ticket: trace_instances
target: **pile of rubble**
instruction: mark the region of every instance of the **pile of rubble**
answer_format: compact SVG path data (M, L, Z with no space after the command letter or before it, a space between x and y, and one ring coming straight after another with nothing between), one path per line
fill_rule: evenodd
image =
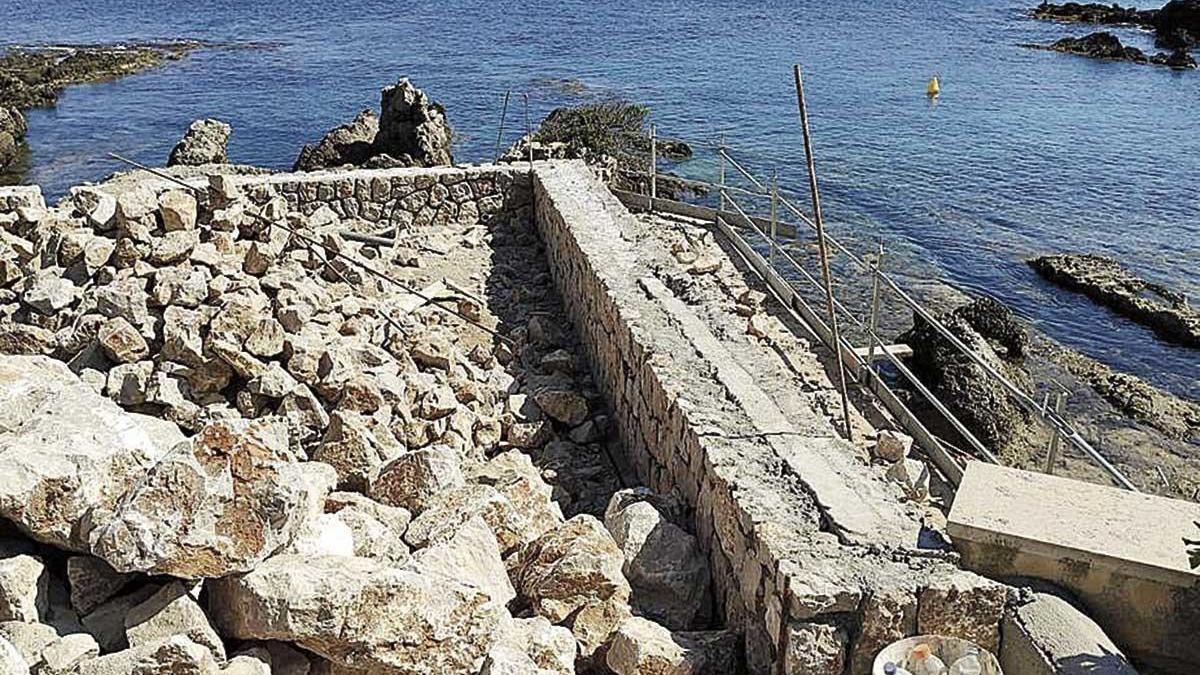
M206 194L164 184L140 183L112 194L102 187L77 189L54 210L34 202L0 214L0 603L0 672L96 675L175 672L243 674L464 673L723 673L737 670L738 635L708 628L715 622L708 567L678 503L640 488L616 492L601 519L584 512L566 519L539 461L595 442L606 434L606 417L565 331L542 316L502 326L491 303L463 290L446 304L462 321L372 274L422 264L411 249L357 244L342 237L340 219L326 207L301 217L278 194L249 199L225 177L213 176ZM446 229L468 251L528 235L529 223L514 220ZM548 281L543 272L535 282L514 284L509 303ZM495 339L475 323L504 329Z

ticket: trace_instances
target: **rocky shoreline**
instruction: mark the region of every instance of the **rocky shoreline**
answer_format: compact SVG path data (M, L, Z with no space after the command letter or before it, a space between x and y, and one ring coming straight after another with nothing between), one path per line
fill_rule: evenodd
M1038 257L1028 263L1042 277L1062 287L1079 292L1120 314L1151 328L1162 338L1190 347L1200 347L1200 310L1191 307L1185 296L1161 285L1146 280L1124 269L1117 260L1106 256L1090 254L1064 254Z
M1032 18L1070 23L1137 26L1153 32L1156 45L1171 51L1149 55L1137 48L1123 45L1117 36L1105 31L1095 32L1083 37L1067 37L1048 45L1026 44L1021 46L1075 54L1102 59L1124 60L1136 63L1164 65L1176 70L1196 69L1197 64L1190 50L1200 45L1200 0L1172 0L1159 9L1142 9L1095 3L1084 4L1072 2L1061 4L1043 3L1031 11Z
M1123 45L1117 36L1109 32L1095 32L1079 38L1066 37L1048 45L1026 44L1025 47L1073 54L1101 59L1126 61L1142 64L1149 64L1166 66L1174 70L1188 70L1198 68L1195 59L1185 47L1178 48L1169 53L1161 52L1150 55L1135 47Z
M72 46L52 46L9 49L0 56L0 173L15 166L22 151L27 130L22 111L34 108L54 106L63 88L77 84L108 81L156 67L168 61L182 58L202 44L194 42L170 42L124 45Z

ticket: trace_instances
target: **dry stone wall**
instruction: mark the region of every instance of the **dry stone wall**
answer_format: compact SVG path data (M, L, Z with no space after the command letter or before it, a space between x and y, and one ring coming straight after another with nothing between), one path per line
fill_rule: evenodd
M586 349L597 383L613 405L617 426L641 480L658 492L675 492L691 507L699 541L710 557L720 607L729 627L743 632L748 670L753 673L867 673L877 650L898 638L931 631L968 638L992 650L998 648L998 625L1009 597L1009 588L960 569L939 556L916 552L920 526L890 503L894 499L882 485L877 495L854 490L859 477L831 474L821 460L791 461L816 447L836 453L837 439L808 437L771 416L771 402L727 355L699 320L654 274L643 253L647 243L637 220L578 163L557 163L538 166L534 179L534 213L560 294Z

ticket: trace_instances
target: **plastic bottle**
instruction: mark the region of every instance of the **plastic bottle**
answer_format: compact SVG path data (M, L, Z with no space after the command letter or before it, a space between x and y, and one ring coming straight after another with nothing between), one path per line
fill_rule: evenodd
M892 662L888 662L884 664L883 669L885 675L913 675L909 671Z
M930 645L922 643L916 646L911 650L904 666L914 675L947 675L947 667L941 659L934 654Z
M977 655L973 653L962 657L955 661L951 666L949 670L949 675L981 675L982 671L982 667L979 659Z

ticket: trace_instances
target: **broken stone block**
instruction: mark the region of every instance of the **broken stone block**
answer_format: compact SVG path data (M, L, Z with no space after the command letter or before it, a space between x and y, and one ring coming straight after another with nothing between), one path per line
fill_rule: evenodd
M33 276L30 280L30 284L22 295L22 301L37 312L46 315L52 315L72 305L76 300L78 291L73 283L54 270L45 270Z
M454 347L445 339L439 336L425 336L412 345L410 354L413 360L420 366L445 371L450 371L456 363L456 353Z
M789 675L820 675L826 673L843 673L845 665L848 639L845 630L832 625L807 623L792 623L787 629L783 671Z
M521 529L521 543L527 543L540 537L545 533L561 525L565 521L560 507L552 499L552 489L542 478L540 472L527 455L517 450L510 450L497 455L486 462L475 467L470 477L471 482L492 486L510 502L519 514L523 515L526 522Z
M0 622L0 638L10 643L28 664L39 664L42 660L42 654L45 648L57 642L60 638L56 630L49 625L38 623L30 623L21 621ZM4 659L0 656L0 664L4 664ZM6 672L1 668L0 672Z
M565 628L553 625L543 617L521 618L506 617L502 620L496 636L496 641L489 651L479 675L575 675L576 642L570 631Z
M97 333L97 340L106 357L117 363L132 363L146 358L149 354L149 347L140 332L124 318L117 317L106 321L99 329Z
M87 633L75 633L65 636L48 645L42 652L42 660L37 669L37 675L71 675L83 663L99 656L100 648L95 639Z
M281 419L213 422L157 464L117 504L112 517L91 535L91 550L119 571L163 574L192 579L215 577L248 570L288 543L309 517L320 510L320 504L337 479L331 467L318 463L300 464L290 452L286 428ZM181 483L180 476L188 477L187 483Z
M356 555L356 546L354 532L347 524L334 515L321 513L307 520L305 524L282 553L295 554L307 556L339 556L352 557Z
M538 388L533 397L539 408L552 418L571 427L577 426L588 417L588 405L586 399L576 391L552 386Z
M122 363L113 367L107 374L106 389L110 397L117 403L123 406L136 406L146 402L154 365L152 361L140 361L136 363Z
M119 573L101 559L90 556L73 556L67 560L67 576L69 581L71 605L81 615L86 615L120 591L132 579L132 575Z
M180 230L190 230L195 227L197 218L197 203L195 197L182 190L169 190L159 196L160 212L162 216L163 228L168 232Z
M993 653L998 653L1000 642L999 626L1007 603L1009 587L966 571L957 571L952 574L940 575L930 580L930 584L919 590L917 598L917 631L922 634L948 635L968 640Z
M194 248L199 242L199 236L196 231L180 230L167 232L164 236L154 239L148 259L150 263L158 266L173 265L186 260L191 254Z
M710 577L708 562L694 537L667 519L648 501L638 500L634 490L624 490L614 494L605 513L605 525L624 554L623 571L634 591L633 605L639 614L657 622L672 630L685 630L691 627L705 607L709 597Z
M282 325L273 318L267 317L260 320L256 328L247 339L244 346L247 351L257 356L265 358L276 356L284 350L285 335Z
M73 675L146 675L159 674L218 675L220 669L208 648L193 642L185 636L177 635L165 640L104 655L81 663Z
M450 536L459 528L475 517L482 517L497 539L502 554L506 556L519 546L537 537L528 537L528 519L503 495L494 488L488 485L468 484L439 493L430 499L424 511L412 521L405 535L405 540L415 548L421 548Z
M39 622L48 609L46 599L48 579L45 566L40 558L22 554L0 559L0 621Z
M439 493L465 484L459 457L455 451L445 446L436 445L402 454L383 466L369 487L369 496L382 503L403 508L417 515L423 512L433 497Z
M870 672L873 661L878 652L894 641L916 634L916 618L917 606L915 593L907 589L884 589L872 593L864 599L860 609L862 618L861 628L854 640L849 654L850 672L861 673Z
M923 501L929 496L930 476L928 467L919 459L907 458L889 467L887 477L900 484L909 498L915 501Z
M493 642L493 635L506 611L481 591L440 576L430 576L363 558L276 556L250 572L209 582L210 612L224 635L238 639L273 639L293 643L338 664L370 672L432 674L476 671Z
M588 604L610 600L626 603L632 591L621 570L623 557L619 547L597 519L582 513L528 545L520 554L520 562L514 577L518 591L536 613L556 624L562 624L577 610Z
M180 582L172 582L162 587L153 595L140 604L131 608L125 619L127 641L131 648L153 644L176 635L183 635L195 643L207 647L217 662L223 662L226 657L224 646L210 624L203 610L189 593L189 589Z
M103 603L90 613L81 617L81 621L87 632L95 638L104 653L120 651L129 647L125 631L125 619L132 608L140 604L155 594L160 586L156 584L144 584L135 588L127 593L115 597Z
M0 671L10 675L29 675L29 665L19 651L6 639L0 636Z
M495 536L484 520L477 515L466 520L453 531L442 533L442 537L421 550L414 552L408 567L428 576L438 576L476 588L483 592L497 604L505 607L516 595L501 558L500 549Z
M354 492L333 492L325 500L325 513L333 515L348 526L353 534L355 549L353 555L385 561L403 562L409 558L409 550L403 539L412 515L405 509L384 505Z
M386 427L377 427L370 419L356 413L337 411L330 416L324 437L312 455L313 459L330 465L337 471L339 489L354 491L366 491L368 484L379 472L384 463L404 452L405 448L400 444Z
M63 363L45 357L0 356L0 457L0 515L19 525L25 533L40 541L71 551L86 551L93 523L104 522L119 498L184 437L175 425L145 416L129 414L79 380Z
M899 432L885 429L880 431L876 442L871 450L872 457L890 463L899 462L907 458L914 442L911 437Z
M606 656L606 665L617 675L644 675L650 673L666 675L716 675L720 673L732 673L737 671L737 635L731 631L673 632L642 617L632 617L621 624L612 637L612 642Z

